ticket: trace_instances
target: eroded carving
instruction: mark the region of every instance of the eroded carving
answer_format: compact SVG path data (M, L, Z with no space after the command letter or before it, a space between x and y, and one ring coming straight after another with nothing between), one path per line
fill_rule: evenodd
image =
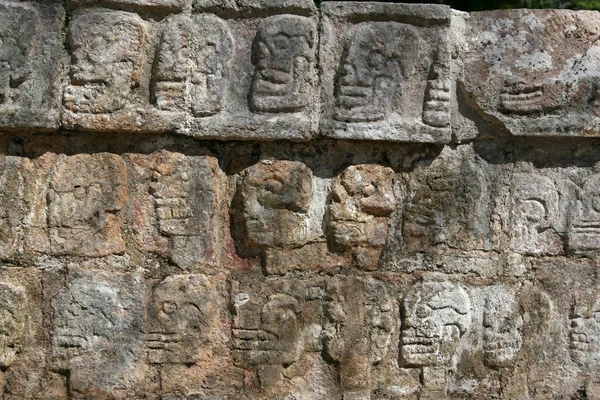
M597 370L598 363L600 362L600 300L597 300L592 307L587 307L580 305L575 305L572 309L571 315L569 316L570 324L569 338L570 344L570 353L573 360L588 373Z
M157 328L155 332L151 332L145 337L149 348L149 358L151 362L160 364L167 363L192 364L198 361L202 354L203 349L209 344L217 315L215 302L217 297L215 287L205 275L177 275L166 278L154 288L152 301L156 312Z
M2 3L0 7L0 110L20 105L27 93L20 93L19 89L22 84L29 76L31 72L31 59L38 31L39 23L38 13L35 9L24 4L14 3Z
M523 344L523 318L518 314L519 305L515 293L501 286L490 287L490 294L486 297L483 312L483 322L484 360L485 364L491 367L505 367L511 364L515 359Z
M403 299L401 309L401 360L404 365L411 367L442 366L451 366L453 361L460 337L464 335L470 327L471 311L470 301L465 291L461 286L448 282L439 282L431 281L417 284L411 290Z
M377 165L359 165L349 167L334 181L332 189L332 201L330 208L329 232L333 248L340 252L350 252L361 267L367 269L376 269L381 252L386 243L388 234L388 226L387 217L396 209L396 199L393 187L393 169Z
M600 174L594 174L586 178L579 193L579 197L575 203L575 207L568 236L568 244L571 249L580 250L594 250L600 248Z
M344 54L341 63L335 91L336 103L334 118L341 121L352 122L367 122L385 119L390 113L396 110L399 99L404 93L406 80L412 73L415 61L418 57L419 47L419 36L415 28L408 25L392 22L377 22L362 25L356 28L347 42Z
M53 313L52 354L56 369L70 371L70 383L72 390L84 393L88 392L107 391L117 385L119 378L134 365L142 349L143 314L141 303L142 288L139 277L101 274L82 274L71 281L69 285L56 296L53 303Z
M304 17L289 15L281 15L265 19L260 26L253 45L252 60L255 70L250 93L250 109L259 112L293 112L300 111L307 107L311 100L312 74L315 48L316 28L314 21Z
M116 155L102 153L93 155L81 154L61 159L55 167L51 175L47 195L47 215L49 246L49 253L58 254L101 256L124 251L124 242L121 235L122 219L120 213L127 196L127 171L123 160Z
M194 116L199 117L214 115L222 109L229 80L230 68L234 42L228 27L222 20L210 15L197 15L193 17L179 16L171 20L164 29L158 50L154 93L156 106L160 109L168 111L187 111L189 108Z
M245 170L240 187L244 236L244 242L248 247L262 249L269 247L299 246L305 244L309 236L308 227L308 213L312 198L312 172L305 164L293 161L264 161Z
M516 173L513 178L512 189L512 202L510 236L510 247L513 251L524 254L550 254L555 255L561 253L563 244L555 225L558 219L558 192L554 183L550 178L532 173Z
M146 39L146 24L136 15L123 12L98 9L90 9L76 14L69 24L69 42L72 54L70 77L70 84L65 88L63 101L66 108L72 112L98 114L115 112L124 108L132 96L132 90L139 85L143 58L143 49Z
M301 358L305 351L321 351L321 326L322 290L319 283L312 284L295 280L272 282L260 287L233 283L232 301L234 310L232 329L235 362L242 367L256 368L261 386L266 387L271 386L282 378L282 374L287 377L294 376L294 366Z
M21 160L17 157L0 155L0 259L7 259L11 257L17 249L20 241L22 238L21 221L23 217L23 213L21 208L25 186L24 180L21 171Z
M22 350L22 346L25 345L26 325L26 298L25 291L22 287L9 284L4 282L0 282L0 368L5 369L11 366L11 365Z
M384 285L372 278L348 277L337 276L330 280L327 287L326 320L324 329L325 339L325 349L328 355L339 364L340 374L340 382L345 398L369 399L372 388L371 370L374 365L379 365L387 355L390 348L392 334L396 325L393 303Z

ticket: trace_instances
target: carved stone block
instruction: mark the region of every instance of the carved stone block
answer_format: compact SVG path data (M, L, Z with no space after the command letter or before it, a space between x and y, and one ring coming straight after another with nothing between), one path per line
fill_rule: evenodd
M381 252L387 241L388 231L388 216L396 209L396 199L393 186L393 169L376 165L368 165L364 164L347 168L333 183L328 232L331 244L335 251L352 253L357 263L362 268L376 270Z
M10 259L17 250L23 239L23 228L21 222L24 216L23 203L24 194L26 185L21 170L21 159L17 157L7 156L0 154L0 259Z
M596 66L600 60L596 41L599 31L600 16L593 13L578 13L571 11L511 10L476 13L470 16L466 32L467 50L463 56L465 69L462 81L467 98L473 107L487 119L492 119L500 123L514 135L535 136L600 136L600 116L598 96L598 81L600 74Z
M563 241L559 234L559 229L557 228L559 213L559 195L555 184L550 178L534 173L528 173L516 172L513 177L511 192L512 205L510 215L510 248L517 253L535 255L546 254L555 255L563 252Z
M295 366L300 360L304 352L320 352L322 348L321 342L322 320L322 300L323 284L320 280L304 281L292 279L264 282L233 282L231 297L233 312L232 333L233 337L234 361L238 366L252 370L256 370L261 387L269 387L285 377L290 378L299 372Z
M493 188L488 166L468 148L457 151L445 148L439 157L426 167L420 167L409 173L406 181L402 227L404 241L409 252L420 251L447 252L453 250L489 250L493 248L491 237Z
M337 276L328 281L326 299L326 320L324 329L325 349L329 357L338 362L341 389L344 394L342 398L361 399L369 399L372 388L371 369L376 365L381 363L390 350L393 333L397 324L395 317L393 301L388 295L385 286L380 282L372 278L345 276Z
M224 226L224 216L221 212L223 197L224 174L219 167L217 158L203 156L186 156L180 153L164 151L147 156L135 154L125 156L132 167L135 181L131 211L136 238L142 250L168 255L180 268L191 269L203 266L214 266L219 257L221 247L220 240Z
M404 4L370 4L366 7L359 2L327 2L322 5L324 35L321 40L320 59L322 75L322 102L324 110L321 121L321 130L328 137L334 138L443 143L450 141L450 107L451 93L449 39L451 9L444 6Z
M177 275L168 277L154 287L152 294L151 315L156 318L148 324L146 339L150 363L163 364L167 363L192 365L203 356L203 349L210 345L213 332L217 327L218 318L217 307L217 293L214 282L204 275Z
M60 3L48 4L21 2L3 2L0 6L0 129L9 129L30 128L47 130L58 128L59 116L58 91L59 75L65 54L62 48L61 32L64 21L64 11Z
M271 247L297 247L306 244L310 236L309 212L313 195L312 172L305 164L293 161L263 161L247 169L242 174L242 179L238 190L241 208L235 217L239 220L240 230L242 230L244 244L250 249L263 249Z
M597 300L590 308L580 304L574 306L569 317L569 348L572 360L586 372L593 372L597 370L597 366L600 361L600 300Z
M98 257L123 252L126 246L121 235L122 221L121 210L127 198L127 172L126 165L120 157L105 152L92 155L82 154L68 157L47 153L36 159L21 159L21 173L25 186L23 200L27 207L22 211L25 230L25 250L57 255L73 255Z
M0 368L5 369L11 366L15 359L22 350L22 348L26 344L26 330L28 327L26 323L26 312L27 298L23 287L0 281Z
M217 111L214 104L207 110L196 110L188 128L184 133L196 137L223 139L309 139L316 133L318 118L318 95L316 85L316 68L317 22L315 16L294 15L298 12L305 14L300 7L286 7L274 2L261 9L260 19L253 15L254 3L240 4L234 2L215 4L200 1L195 5L198 9L238 18L227 20L236 51L231 61L233 66L225 78L225 68L212 74L208 69L205 75L220 78L221 82L213 81L222 88L217 92L222 99L212 98L220 103ZM214 30L212 34L221 44L229 40L225 31ZM228 53L224 50L215 54L215 59L225 59ZM199 76L200 80L197 93L201 94L204 76ZM280 14L287 11L291 13Z
M573 250L580 251L595 250L600 249L600 174L592 174L583 181L582 186L579 190L573 209L571 212L570 225L568 235L568 247Z
M143 350L143 319L142 296L143 290L140 276L134 275L109 273L100 271L88 272L73 270L67 287L58 293L52 303L53 312L52 325L52 358L56 369L70 371L69 378L71 391L84 394L107 394L120 385L125 375L133 368Z
M154 76L154 102L157 108L165 111L190 113L195 117L205 117L217 114L224 106L231 73L231 60L233 56L233 39L228 27L224 21L211 15L195 15L194 17L176 16L167 23L163 31L157 54L157 59Z

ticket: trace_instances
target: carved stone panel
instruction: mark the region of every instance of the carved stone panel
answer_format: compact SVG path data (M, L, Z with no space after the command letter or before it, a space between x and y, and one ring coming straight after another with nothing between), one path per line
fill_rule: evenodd
M324 329L325 351L338 365L340 377L340 384L344 399L369 399L373 388L371 374L373 367L381 363L387 356L392 344L392 335L397 325L392 299L388 295L385 286L380 282L372 278L345 276L337 276L328 281L326 299L326 319Z
M555 255L563 252L563 241L559 234L558 224L559 218L559 195L555 184L550 178L536 173L528 173L516 172L513 177L511 192L510 231L510 249L518 253L533 255L548 254Z
M223 89L218 112L198 110L191 121L190 127L185 133L195 137L223 139L309 139L316 133L319 108L318 103L316 63L317 25L315 16L295 15L299 8L291 6L288 14L283 14L279 4L271 3L261 10L260 18L253 13L254 5L248 7L232 2L212 6L197 1L197 9L228 15L227 24L234 40L233 46L236 50L231 61L234 66L227 77L220 82ZM215 31L222 43L226 40L225 33ZM225 58L224 51L215 58ZM216 77L222 72L218 71L212 75ZM231 19L232 14L238 18Z
M579 190L571 215L568 236L568 245L570 249L578 251L596 250L600 248L600 174L594 173L584 179L582 186Z
M256 371L260 386L264 388L268 388L284 378L291 378L302 370L299 364L304 352L320 352L322 348L321 338L322 324L322 300L323 284L320 280L304 281L295 279L264 282L232 282L232 297L233 319L232 326L234 361L240 367Z
M17 157L0 155L0 259L10 259L18 249L23 240L23 230L21 222L24 216L23 203L23 199L25 190L25 184L23 176L21 172L21 159Z
M194 17L176 16L167 23L164 29L157 52L154 79L153 101L158 109L170 112L189 112L195 117L205 117L217 114L224 107L230 79L231 60L233 56L233 39L228 27L224 21L211 15L195 15Z
M419 167L407 174L405 189L406 194L403 203L402 229L404 242L409 252L430 251L443 253L467 250L491 250L493 246L491 238L492 234L492 200L494 193L493 179L489 166L468 148L457 151L446 148L430 165Z
M210 345L211 336L217 325L218 318L217 307L217 292L214 284L207 276L196 274L176 275L166 278L155 286L152 292L151 305L151 314L154 318L149 322L147 327L146 342L148 349L149 362L160 364L182 364L191 365L198 361L203 355L203 350Z
M52 303L53 312L52 325L52 358L56 369L69 371L69 385L72 391L79 393L110 393L134 366L143 350L143 333L142 284L139 276L101 272L83 272L74 270L67 286L57 294Z
M540 10L512 10L476 13L470 16L466 32L467 50L463 55L464 73L462 80L467 97L474 108L486 118L498 121L514 135L537 136L600 136L600 115L598 105L598 80L600 73L596 66L600 60L596 41L599 31L600 16L594 13L577 13L565 10L548 12Z
M384 166L363 164L349 167L334 181L332 189L332 201L329 212L328 231L330 242L334 250L338 252L349 252L353 255L357 264L363 269L376 269L378 264L381 252L387 241L388 233L388 217L395 209L397 203L393 186L393 170Z
M571 314L569 317L569 348L572 360L586 372L593 372L597 370L598 363L600 362L600 300L597 300L590 308L580 304L573 306Z
M259 250L271 247L297 247L306 244L310 237L310 227L309 214L313 193L312 181L313 177L311 170L303 163L292 161L263 161L250 167L244 171L238 189L240 208L234 216L246 247L250 250Z
M4 282L0 282L0 368L5 369L11 366L22 349L26 344L26 330L28 327L26 323L26 310L27 300L24 288Z
M220 210L223 205L224 175L219 167L217 158L203 156L186 156L182 154L163 151L148 156L135 154L125 156L132 168L135 182L131 207L128 212L132 219L137 241L143 250L167 255L182 269L191 269L203 266L213 266L219 257L221 247L220 240L224 226L224 214Z
M326 136L335 138L444 143L450 141L450 108L451 92L449 42L450 9L443 6L398 4L371 4L367 8L356 2L327 2L322 5L324 34L321 41L322 99L324 111L321 121L321 129ZM385 15L385 22L381 22L381 15Z
M37 128L46 130L58 128L59 109L57 87L60 79L59 74L64 57L61 34L64 17L64 10L60 4L42 5L25 2L3 2L0 6L0 129Z

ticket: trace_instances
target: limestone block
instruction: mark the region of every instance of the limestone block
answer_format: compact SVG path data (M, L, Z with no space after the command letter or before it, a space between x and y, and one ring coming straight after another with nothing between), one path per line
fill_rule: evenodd
M306 244L310 237L310 223L309 219L313 190L312 182L313 176L311 171L305 164L294 161L263 161L250 167L242 172L242 178L238 188L238 193L240 200L240 209L235 217L239 220L240 227L242 231L244 244L250 249L263 249L271 247L298 247Z
M54 130L58 128L59 120L59 85L66 54L63 49L61 34L65 16L60 2L45 3L23 2L3 2L0 6L0 129L5 130L25 128L44 130Z
M588 373L595 371L600 360L600 300L597 300L591 307L583 304L577 304L573 306L571 314L569 317L569 348L570 354L574 362L584 371Z
M340 383L344 398L361 399L369 399L373 388L371 376L372 369L386 358L391 347L393 334L398 324L395 315L393 302L384 285L375 279L366 277L336 276L328 281L326 297L326 319L324 327L325 350L329 356L339 364Z
M361 268L376 270L381 252L387 241L388 231L388 223L387 218L396 208L396 199L393 186L393 169L376 165L362 165L348 167L334 182L332 189L332 201L329 212L330 216L328 231L332 247L339 252L351 252Z
M46 189L41 191L45 198L44 210L34 210L39 213L34 219L45 216L45 225L33 227L29 237L38 237L30 242L36 251L57 255L101 256L123 252L125 245L121 234L122 222L121 210L127 198L127 172L125 164L120 157L105 152L93 155L81 154L69 157L63 156L57 159L50 172Z
M319 110L316 65L317 25L316 16L297 15L302 7L284 7L273 1L261 11L260 17L247 12L254 8L254 3L242 4L231 2L215 6L199 1L195 7L237 18L213 24L211 28L206 28L223 49L213 46L210 63L223 65L220 70L209 66L196 77L197 82L188 89L192 94L192 116L184 133L194 137L222 139L309 139L316 133ZM212 99L202 99L204 92L194 103L193 92L199 94L206 85L216 87ZM232 63L229 72L225 61ZM231 46L237 50L232 54ZM217 92L216 86L222 88Z
M494 247L492 243L492 204L495 192L493 184L493 175L484 161L478 157L468 148L459 148L457 151L445 148L437 159L427 166L418 168L408 174L406 181L402 227L404 241L409 252L417 251L446 252L456 249L461 250L490 250Z
M581 251L596 250L600 248L600 174L594 173L584 179L582 186L578 188L576 201L571 212L570 224L569 228L567 244L570 250Z
M249 370L256 371L261 387L268 388L284 378L291 378L303 371L298 367L304 352L319 352L323 349L321 343L322 321L322 302L323 282L318 279L304 281L296 279L281 279L276 281L258 282L233 281L231 287L231 306L233 310L232 331L234 352L233 357L235 365Z
M323 112L321 120L321 132L327 137L349 139L378 140L409 142L445 143L450 141L450 103L452 96L450 89L450 42L449 38L451 11L449 7L433 5L361 3L357 2L324 2L321 8L323 16L322 27L323 33L320 44L320 63L322 74L322 96Z
M224 175L219 166L216 158L205 156L186 156L180 153L162 151L151 155L130 154L126 156L133 175L133 193L129 211L137 241L141 249L167 255L181 268L188 269L215 265L220 255L224 224L223 196Z
M240 13L244 14L263 13L265 9L274 12L281 13L285 12L303 14L316 14L317 11L314 2L310 0L193 0L194 10L199 11L219 13Z
M559 194L555 184L550 178L534 172L516 172L513 177L511 188L510 235L510 248L517 253L534 255L547 254L556 255L563 253L563 241L559 233Z
M205 348L209 346L214 332L218 327L218 296L215 283L206 276L198 274L169 276L159 283L153 288L149 314L154 318L147 322L146 335L146 342L149 362L159 364L182 364L191 365L197 362L203 355Z
M463 55L464 74L461 81L468 100L484 118L502 125L515 136L600 136L600 120L598 94L599 63L600 58L596 41L599 31L600 15L592 12L576 12L564 10L511 10L471 13L468 19L466 32L467 50Z
M21 169L21 159L17 157L7 156L0 154L0 259L10 259L18 249L23 239L23 229L21 221L24 216L24 200L25 184L23 175Z
M26 311L27 300L25 290L22 286L14 285L0 281L0 368L6 369L11 366L22 350L22 348L25 344L27 324Z
M155 69L153 95L155 106L161 110L182 113L181 119L188 113L196 117L205 117L217 114L224 106L231 73L231 61L233 57L234 42L228 27L224 21L214 16L201 14L192 17L184 16L176 16L167 23L163 31L156 57L157 61Z
M87 272L72 270L68 285L55 296L52 302L52 356L55 369L70 371L69 376L69 386L72 392L84 394L110 394L115 388L132 387L134 380L129 376L143 351L143 316L142 297L143 289L140 276L132 274L118 274L99 271Z

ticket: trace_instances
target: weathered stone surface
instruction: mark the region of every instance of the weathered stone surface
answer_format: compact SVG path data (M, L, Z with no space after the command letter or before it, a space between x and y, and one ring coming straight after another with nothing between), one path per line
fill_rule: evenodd
M58 88L62 66L65 61L66 53L63 52L61 34L64 17L64 11L60 3L3 2L0 7L0 129L32 129L53 130L58 128L59 119Z
M512 10L475 13L470 15L465 36L468 41L467 50L463 56L464 76L461 81L470 102L483 117L500 124L514 135L537 136L600 136L598 115L597 86L599 61L597 43L599 17L597 13L556 10Z
M330 207L329 234L332 247L339 252L352 254L360 267L366 269L377 269L381 252L387 241L388 232L387 217L396 209L396 199L393 186L393 170L377 165L360 165L347 168L332 185L332 203Z
M292 12L316 14L316 8L314 2L309 0L219 0L193 0L194 9L200 11L222 13L240 12L245 14L252 13L262 13L266 10L273 12Z
M33 214L29 222L28 245L36 251L58 255L102 256L123 252L126 247L121 234L122 222L121 211L127 197L127 172L125 164L121 158L111 154L102 153L93 155L59 156L46 174L43 169L38 169L42 174L41 178L46 175L46 187L33 187L34 201L38 203L33 205Z
M127 155L135 183L133 197L128 213L133 222L137 242L142 250L155 252L169 256L180 268L189 270L199 267L214 266L220 256L225 213L221 211L223 205L224 176L215 158L206 156L188 157L183 154L164 151L149 156L134 154Z
M231 69L223 99L223 105L220 111L214 115L197 113L191 121L186 134L196 137L223 139L310 139L316 132L319 112L316 73L317 26L315 18L289 14L269 16L258 21L254 18L227 21L233 37L236 51L232 62L235 67ZM226 35L219 33L220 41L226 40ZM215 55L219 58L224 58L226 54L222 52Z
M136 10L148 11L180 11L191 5L191 0L67 0L67 5L73 8L77 7L102 6L118 8L120 9L124 8Z
M18 249L20 243L23 239L23 233L22 226L20 221L23 215L23 198L25 189L25 185L21 171L21 160L17 157L0 155L0 259L9 259Z
M303 163L291 161L263 161L243 171L242 182L239 189L240 209L234 218L238 219L244 243L249 249L263 249L271 247L297 247L306 244L310 238L309 211L311 204L313 192L312 180L313 176L311 170Z
M69 386L71 391L98 396L122 389L132 390L135 375L129 375L143 350L143 330L142 283L139 276L131 275L110 274L101 271L87 272L73 270L71 278L65 288L57 294L53 301L52 340L52 356L55 369L69 371Z
M323 115L320 129L325 136L333 138L445 143L450 140L450 70L449 33L451 13L449 8L442 6L401 4L396 6L389 4L342 2L327 2L322 5L323 22L320 54L321 58ZM384 23L381 18L385 14Z

